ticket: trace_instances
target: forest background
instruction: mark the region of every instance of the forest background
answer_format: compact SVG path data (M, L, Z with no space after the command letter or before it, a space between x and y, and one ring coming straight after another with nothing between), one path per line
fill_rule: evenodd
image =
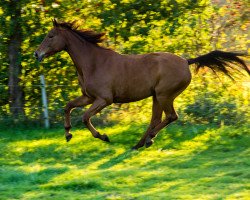
M72 111L73 139L66 144L63 127L64 107L69 100L81 95L75 68L68 54L63 52L57 54L39 64L32 55L52 26L52 19L68 21L78 20L80 28L91 29L106 33L107 40L102 45L124 54L141 54L151 52L170 52L186 58L196 57L216 49L227 51L240 51L250 54L249 44L250 38L250 7L249 0L70 0L0 0L0 185L0 199L33 199L58 200L95 199L99 200L132 199L136 200L155 199L181 199L186 200L201 199L210 200L227 199L249 199L250 134L250 77L234 72L235 82L222 74L214 75L212 71L205 69L196 74L190 65L193 78L191 84L175 101L175 106L179 115L179 120L159 133L152 146L135 151L129 150L136 143L147 128L151 113L151 98L128 104L114 104L105 109L92 120L101 133L107 133L112 143L105 143L92 137L88 130L83 128L81 117L86 108L80 108ZM43 110L40 77L43 73L45 78L51 129L43 129ZM249 58L245 57L246 62L249 67Z
M0 123L4 125L13 124L17 126L24 121L28 124L41 126L43 122L43 107L41 98L40 75L44 74L46 79L50 122L54 125L63 123L63 109L67 102L81 94L77 80L76 71L70 58L66 52L59 53L40 64L35 61L33 53L52 26L52 19L56 18L60 20L69 21L77 20L80 27L86 29L93 29L99 32L106 32L107 40L103 45L121 53L130 54L141 54L151 52L170 52L186 58L189 58L204 54L216 49L227 51L242 51L249 54L249 27L250 23L249 16L249 4L247 0L236 1L232 0L151 0L90 0L82 1L44 0L36 1L32 0L12 1L0 1ZM235 125L249 122L250 116L249 108L250 96L249 90L250 84L248 76L236 76L235 82L221 75L215 76L212 72L205 70L197 74L193 73L193 79L191 84L185 92L175 102L180 118L179 123L207 123ZM99 124L110 123L117 121L145 123L150 120L151 98L130 104L116 104L106 108L94 121ZM82 109L73 112L73 125L81 124Z

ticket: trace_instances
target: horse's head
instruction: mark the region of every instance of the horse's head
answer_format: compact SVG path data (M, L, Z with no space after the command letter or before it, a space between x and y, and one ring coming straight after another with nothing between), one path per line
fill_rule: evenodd
M65 49L66 47L65 38L64 40L63 35L62 33L63 29L57 26L57 22L58 21L54 20L53 21L54 26L52 30L51 29L35 52L34 55L39 62L40 62L44 59L42 58L48 57L55 54L56 53Z

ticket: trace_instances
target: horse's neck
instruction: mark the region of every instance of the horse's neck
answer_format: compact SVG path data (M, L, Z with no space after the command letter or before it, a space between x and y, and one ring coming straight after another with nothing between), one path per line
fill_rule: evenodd
M71 34L70 38L68 34L67 42L68 42L66 50L70 56L76 67L78 74L82 74L84 73L86 75L90 74L88 72L93 70L89 69L96 65L94 63L97 57L99 57L95 54L99 53L96 50L97 46L96 48L94 45L82 40L76 35Z

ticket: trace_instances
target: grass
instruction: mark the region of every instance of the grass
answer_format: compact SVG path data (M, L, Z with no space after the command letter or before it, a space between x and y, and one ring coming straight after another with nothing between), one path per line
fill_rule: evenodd
M189 125L183 126L175 124L160 132L153 146L147 149L143 148L138 151L129 150L139 139L146 127L142 125L119 125L100 129L100 132L108 134L112 143L108 144L92 137L86 129L76 129L72 130L74 137L69 143L65 142L62 129L41 130L37 129L21 130L1 130L0 139L0 199L30 199L46 199L61 200L66 199L93 200L136 199L140 200L171 199L247 199L250 195L250 172L249 125L238 127L216 127L201 125Z

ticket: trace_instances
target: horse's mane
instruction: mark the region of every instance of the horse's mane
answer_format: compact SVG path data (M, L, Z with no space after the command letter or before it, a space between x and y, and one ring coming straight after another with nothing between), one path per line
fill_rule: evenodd
M92 30L87 30L83 29L81 30L77 29L80 27L75 23L78 21L68 22L60 22L55 19L53 19L53 23L54 27L59 27L67 29L72 31L78 35L83 39L89 42L97 45L105 40L104 35L106 34L104 33L98 33Z

